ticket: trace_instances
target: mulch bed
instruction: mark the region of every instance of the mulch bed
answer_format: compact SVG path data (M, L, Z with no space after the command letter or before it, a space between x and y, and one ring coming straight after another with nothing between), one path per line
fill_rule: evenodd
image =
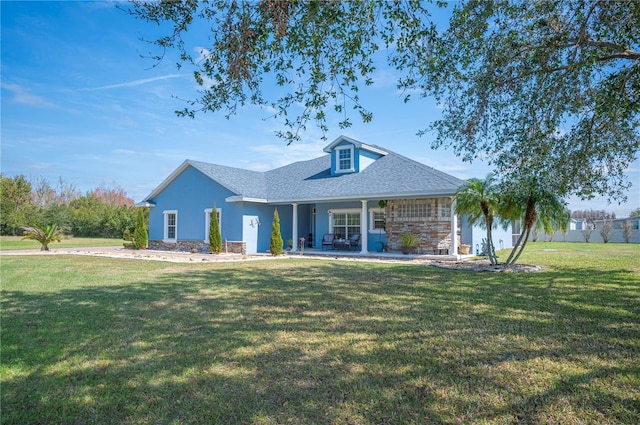
M507 266L502 264L495 265L491 265L489 261L485 260L472 260L468 261L450 262L438 261L434 261L431 266L455 270L479 272L533 272L541 270L539 266L524 264L516 264Z

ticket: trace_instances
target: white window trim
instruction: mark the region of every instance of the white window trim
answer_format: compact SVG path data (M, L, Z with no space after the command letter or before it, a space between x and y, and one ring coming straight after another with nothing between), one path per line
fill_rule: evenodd
M176 243L178 238L178 210L164 210L163 213L164 218L163 229L164 227L163 242L166 243ZM175 238L168 238L168 214L175 214Z
M204 210L205 216L205 233L204 231L205 237L204 242L208 243L209 241L209 236L210 222L211 214L213 210L212 208L208 208ZM220 208L216 208L217 210L218 220L218 224L221 232L222 226L221 222L222 218L222 209Z
M447 218L452 216L452 205L451 201L444 200L440 200L438 203L438 209L439 209L437 217L442 218ZM445 209L449 209L448 214L443 214L443 210Z
M377 208L370 208L369 211L369 233L374 234L384 234L386 229L374 228L374 213L385 213L385 220L386 218L386 213L385 209Z
M342 173L355 172L355 168L354 147L352 146L345 146L341 147L337 147L335 150L336 162L336 173ZM340 168L340 151L344 150L350 150L350 167L346 169Z

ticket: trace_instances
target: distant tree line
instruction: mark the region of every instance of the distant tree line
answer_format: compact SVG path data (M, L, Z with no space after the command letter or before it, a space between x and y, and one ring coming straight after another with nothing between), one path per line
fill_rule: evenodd
M584 219L588 222L591 223L598 220L612 220L616 219L616 214L612 212L608 212L604 210L596 210L590 209L588 210L573 210L571 213L571 218L577 219L580 218Z
M122 238L125 230L133 231L136 224L136 212L133 199L127 197L126 193L121 187L109 187L102 185L84 194L77 190L75 186L61 178L54 186L47 179L39 178L31 181L23 176L8 177L0 174L1 181L0 190L0 235L22 235L22 226L44 228L56 224L65 234L80 237Z

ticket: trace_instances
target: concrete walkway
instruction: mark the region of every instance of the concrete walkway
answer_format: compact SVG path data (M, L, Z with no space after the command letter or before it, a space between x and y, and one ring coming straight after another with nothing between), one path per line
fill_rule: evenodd
M304 259L328 259L348 261L404 263L423 264L438 261L457 261L464 260L474 256L430 255L419 255L395 253L373 253L362 254L358 251L323 250L313 249L305 249L304 252L286 253L281 256L274 257L269 253L260 253L247 255L224 253L216 255L210 254L173 251L141 250L126 249L120 246L104 247L92 247L58 248L51 246L49 251L42 251L38 249L18 250L8 250L0 251L0 256L31 255L73 255L159 261L187 263L202 262L229 262L259 260Z

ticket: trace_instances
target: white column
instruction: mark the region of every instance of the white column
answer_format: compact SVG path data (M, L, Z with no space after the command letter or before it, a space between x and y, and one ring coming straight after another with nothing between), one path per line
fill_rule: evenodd
M368 244L368 221L367 200L361 200L362 204L361 215L361 254L367 254L368 252L367 248Z
M292 237L293 245L291 251L292 252L296 252L298 249L299 240L298 239L298 206L297 202L292 204L293 208L293 222Z
M456 206L454 198L451 198L451 236L452 234L451 243L451 249L449 254L457 256L458 254L457 226L457 216L455 210Z

